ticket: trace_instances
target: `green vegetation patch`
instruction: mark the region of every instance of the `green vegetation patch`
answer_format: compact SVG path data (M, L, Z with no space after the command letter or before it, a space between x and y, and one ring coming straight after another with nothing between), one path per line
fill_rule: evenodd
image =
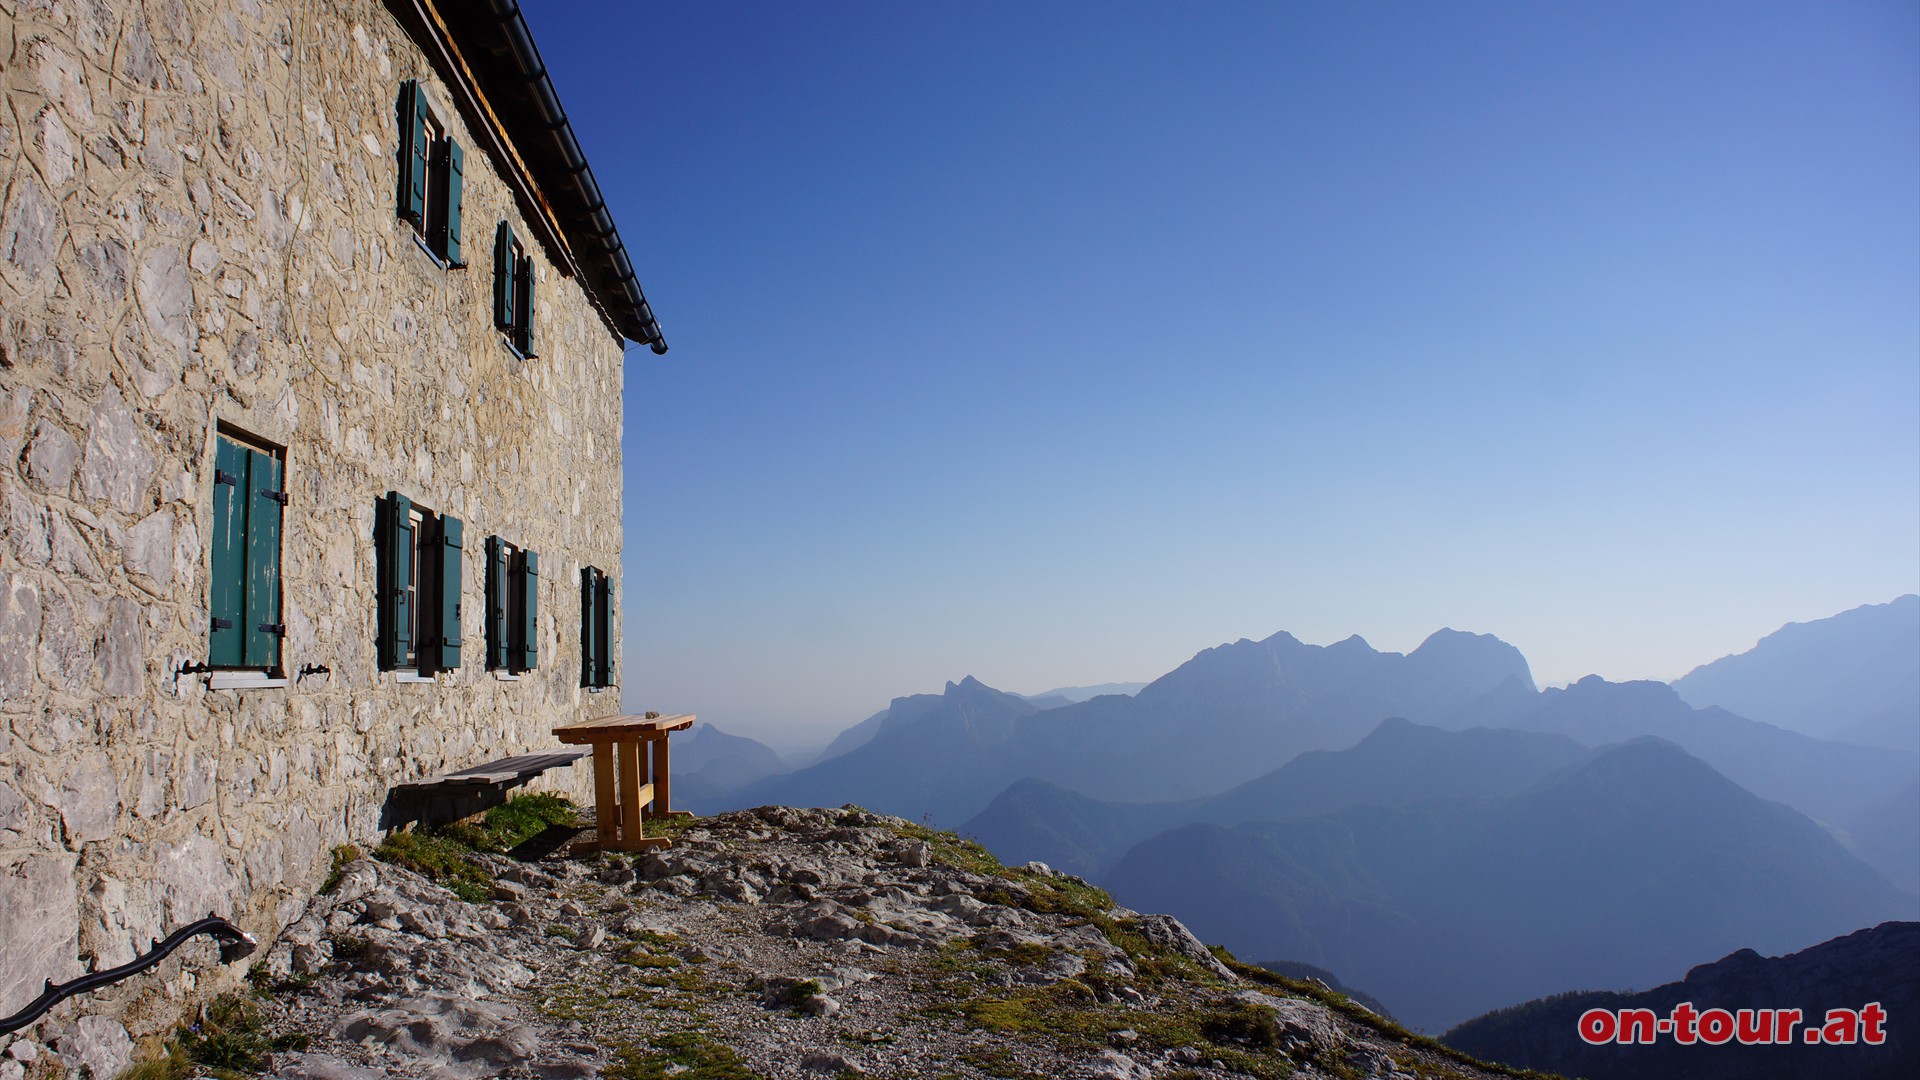
M658 817L646 814L642 824L642 835L646 838L659 838L674 839L687 830L700 825L700 819L693 817Z
M1132 1028L1146 1045L1164 1049L1194 1047L1238 1073L1264 1080L1283 1080L1293 1074L1295 1066L1278 1052L1281 1034L1273 1009L1234 1001L1197 1009L1164 1008L1149 1011L1099 1003L1098 989L1083 977L1005 996L974 998L929 1011L959 1013L971 1026L1011 1037L1048 1039L1062 1046L1090 1050L1108 1045L1112 1033Z
M209 1002L199 1010L196 1021L180 1029L166 1044L165 1057L144 1062L126 1074L127 1080L185 1080L190 1077L208 1075L229 1080L255 1075L264 1067L267 1054L307 1049L311 1038L304 1033L268 1034L257 1003L240 994L225 994Z
M1003 889L990 888L980 893L980 899L1042 913L1088 918L1111 911L1115 903L1108 893L1092 885L1062 877L1004 865L977 841L963 839L954 834L910 823L890 827L897 836L929 843L934 860L970 873L1001 878L1020 887Z
M331 893L338 885L347 866L363 857L363 854L357 846L350 844L341 844L333 848L331 854L331 869L320 889L320 893Z
M605 1074L623 1080L739 1080L765 1080L760 1075L750 1070L736 1052L729 1047L700 1032L682 1031L654 1036L646 1047L630 1046L617 1050L620 1061Z
M446 825L435 831L476 851L505 853L552 827L577 828L579 823L579 811L573 803L560 796L544 793L516 795L500 805L490 808L477 818Z
M477 903L489 900L492 894L493 879L489 872L470 857L470 849L454 839L445 836L415 832L396 832L389 835L374 852L375 857L418 873L440 884L464 900Z
M642 969L670 969L679 967L682 963L680 959L672 955L651 951L640 945L619 955L620 962Z
M343 932L328 934L328 940L334 959L350 963L363 957L366 951L367 943L365 938Z
M1416 1034L1354 1002L1345 995L1332 991L1317 983L1295 980L1238 960L1223 948L1215 946L1212 950L1231 970L1251 982L1277 988L1292 996L1314 1000L1338 1013L1351 1022L1411 1047L1426 1051L1452 1062L1496 1074L1528 1080L1563 1080L1557 1075L1481 1061L1429 1037Z

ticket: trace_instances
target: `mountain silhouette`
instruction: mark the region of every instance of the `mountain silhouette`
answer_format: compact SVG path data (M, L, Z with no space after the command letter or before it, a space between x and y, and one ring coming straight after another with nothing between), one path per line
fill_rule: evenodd
M1051 783L1026 778L1011 785L959 831L978 840L1010 865L1035 860L1085 876L1098 876L1137 842L1180 825L1203 822L1226 825L1320 815L1363 805L1400 805L1440 796L1491 797L1523 791L1553 771L1587 757L1592 751L1561 735L1480 728L1454 732L1389 717L1352 748L1304 752L1276 770L1214 797L1176 802L1140 804L1091 799Z
M1615 683L1590 675L1569 687L1535 692L1517 684L1504 685L1461 708L1443 721L1448 727L1493 726L1562 734L1591 746L1651 735L1676 743L1752 793L1788 804L1840 832L1849 845L1901 888L1920 891L1920 799L1914 785L1920 778L1920 754L1818 739L1711 707L1695 709L1668 684L1646 681Z
M1682 698L1694 706L1718 706L1736 714L1821 738L1920 752L1920 595L1907 594L1887 604L1867 605L1809 623L1790 623L1759 641L1752 649L1702 665L1672 684Z
M1131 696L1107 695L1042 711L1026 699L992 689L969 676L942 694L897 698L866 743L805 769L751 786L737 794L738 806L767 801L806 805L854 801L878 810L952 825L975 815L1014 780L1031 776L1096 798L1133 801L1175 800L1214 794L1270 771L1303 751L1347 747L1391 715L1421 720L1447 715L1506 680L1532 688L1525 659L1513 647L1492 637L1441 629L1410 654L1380 653L1356 636L1326 647L1305 644L1285 633L1206 650Z

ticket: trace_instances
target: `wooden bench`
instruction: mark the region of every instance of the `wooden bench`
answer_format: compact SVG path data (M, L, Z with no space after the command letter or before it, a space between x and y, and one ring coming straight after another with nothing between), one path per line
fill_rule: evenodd
M587 755L580 750L561 750L507 757L476 766L397 783L390 789L381 815L381 828L387 829L460 820L505 802L509 790L527 783L549 769L568 766Z
M510 788L526 782L550 769L571 764L585 756L586 752L569 750L509 757L457 771L394 784L394 790L418 791L483 786Z
M670 761L670 733L691 727L697 718L693 713L662 716L619 715L584 721L554 729L554 736L564 744L592 746L594 762L596 825L600 850L633 851L670 846L670 839L644 837L645 818L692 817L691 813L671 810ZM641 743L649 746L651 762L649 782L642 784Z

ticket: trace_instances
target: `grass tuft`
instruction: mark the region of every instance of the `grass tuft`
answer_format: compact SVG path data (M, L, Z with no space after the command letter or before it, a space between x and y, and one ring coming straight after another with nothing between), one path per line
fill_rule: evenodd
M478 903L491 899L493 879L488 871L469 857L470 849L456 840L445 836L415 832L396 832L389 835L374 852L375 857L421 874L448 889L463 900Z
M546 793L516 795L502 804L488 809L476 819L452 823L435 831L476 851L502 853L509 851L553 826L573 828L579 825L578 809L567 798Z
M332 849L332 861L329 873L319 891L324 894L333 892L342 878L346 867L364 856L357 846L350 844L341 844Z
M191 1077L211 1075L222 1080L234 1080L259 1074L271 1053L306 1049L311 1039L306 1033L268 1034L257 1004L243 995L229 993L216 998L201 1007L194 1022L180 1029L166 1044L166 1056L143 1062L122 1076L127 1080L187 1080Z
M620 1063L608 1071L607 1076L628 1080L765 1080L751 1070L731 1048L698 1031L681 1031L654 1036L645 1048L629 1047L619 1050Z

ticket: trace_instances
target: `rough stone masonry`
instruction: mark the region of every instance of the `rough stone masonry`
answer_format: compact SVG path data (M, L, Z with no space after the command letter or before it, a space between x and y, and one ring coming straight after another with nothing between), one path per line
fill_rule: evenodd
M532 240L537 359L518 357L493 324L491 243L496 221L539 236L448 84L386 5L370 0L0 0L0 531L0 1015L22 1007L48 980L125 962L176 925L218 911L268 940L305 908L335 844L372 837L392 783L546 745L556 723L616 711L618 689L594 696L580 688L580 568L621 569L622 341L584 286ZM402 682L376 666L375 501L391 489L465 521L470 553L491 533L541 555L539 667L513 682L494 676L472 647L462 668L426 682ZM181 668L207 660L216 426L224 424L284 449L286 502L280 548L283 687L219 690ZM449 134L464 144L468 268L443 267L396 214L396 93L417 78ZM216 966L204 942L150 975L84 1000L100 1039L163 1030ZM483 582L472 556L462 592L466 638L479 643ZM581 792L576 768L554 778L563 791Z

